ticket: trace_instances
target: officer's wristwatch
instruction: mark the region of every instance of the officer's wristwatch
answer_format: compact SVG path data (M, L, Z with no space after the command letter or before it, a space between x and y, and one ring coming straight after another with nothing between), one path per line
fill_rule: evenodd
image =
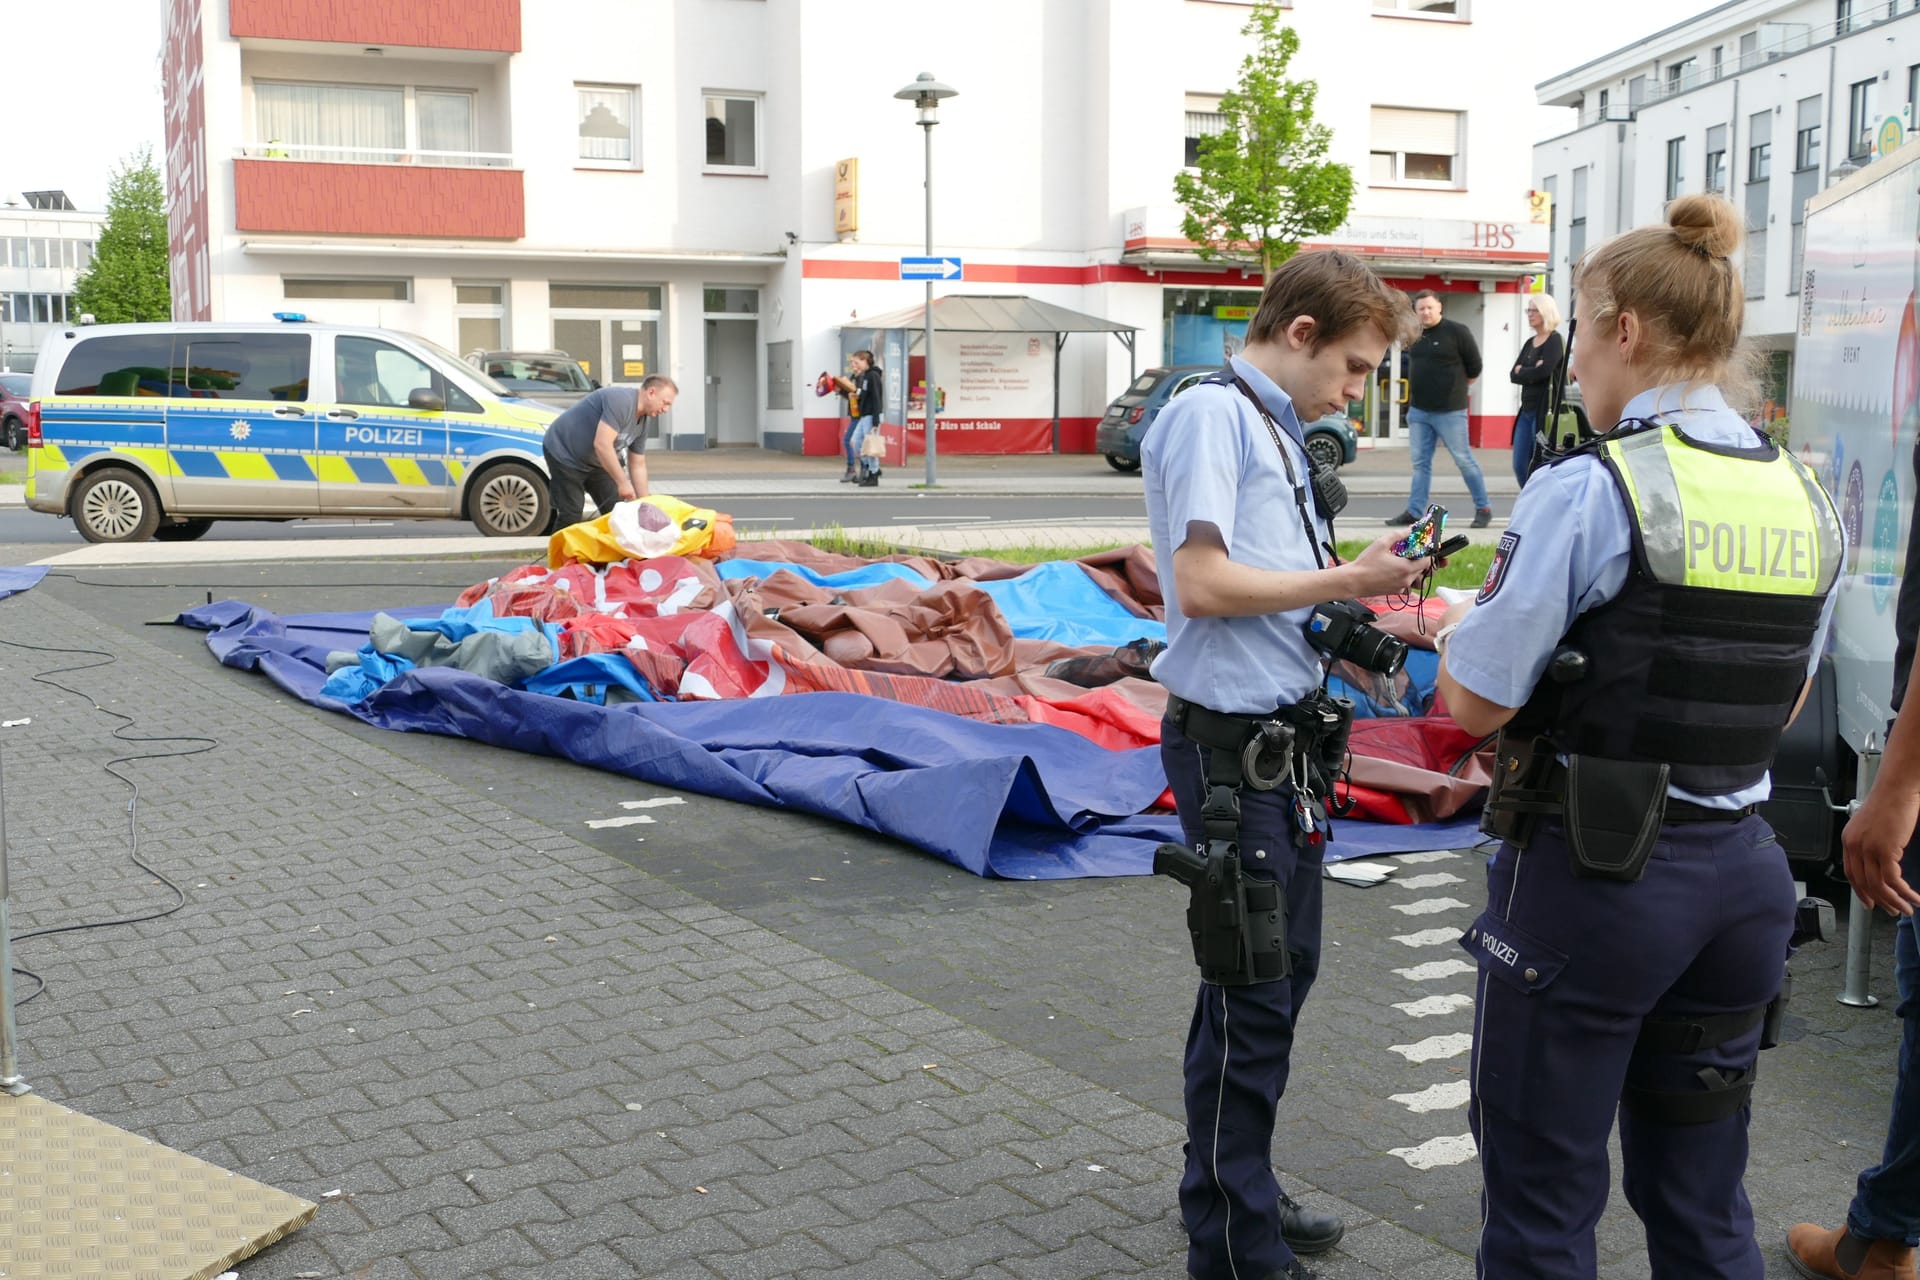
M1441 628L1434 636L1434 648L1439 656L1444 660L1446 643L1449 637L1460 625L1460 621L1456 621Z

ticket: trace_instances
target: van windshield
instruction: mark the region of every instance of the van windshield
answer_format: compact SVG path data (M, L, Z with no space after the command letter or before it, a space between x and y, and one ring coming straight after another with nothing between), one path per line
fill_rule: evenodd
M519 395L475 367L438 344L411 332L405 332L404 337L442 359L448 367L455 369L478 384L492 395L502 398L513 398Z

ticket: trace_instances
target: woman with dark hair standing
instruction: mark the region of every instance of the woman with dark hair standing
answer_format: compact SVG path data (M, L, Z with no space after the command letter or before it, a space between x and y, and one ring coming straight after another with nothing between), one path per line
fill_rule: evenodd
M1563 342L1557 330L1561 318L1558 306L1549 294L1526 294L1525 317L1533 334L1522 346L1510 373L1511 382L1521 387L1520 404L1512 440L1514 474L1523 487L1532 470L1536 453L1537 433L1544 424L1551 384L1564 352Z
M842 482L870 486L878 484L878 460L862 456L862 447L869 432L877 427L884 398L884 381L872 351L863 349L850 356L851 376L834 379L848 403L848 422L843 434L843 444L847 466Z
M1597 1270L1594 1230L1610 1195L1608 1137L1618 1114L1626 1199L1643 1222L1654 1280L1761 1280L1765 1272L1743 1183L1756 1059L1778 1017L1797 896L1784 852L1756 807L1769 796L1769 762L1820 657L1845 544L1834 505L1809 471L1747 424L1725 394L1746 389L1739 211L1719 196L1689 194L1670 203L1665 224L1636 228L1598 247L1578 264L1573 363L1593 422L1618 425L1601 438L1538 468L1523 488L1477 601L1454 606L1436 636L1445 706L1469 734L1501 733L1483 829L1502 840L1487 866L1488 906L1461 941L1478 963L1470 1115L1484 1174L1478 1275L1485 1280L1592 1280Z

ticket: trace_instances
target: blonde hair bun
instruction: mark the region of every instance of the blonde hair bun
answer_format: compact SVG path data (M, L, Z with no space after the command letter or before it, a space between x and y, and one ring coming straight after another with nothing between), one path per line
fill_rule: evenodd
M1736 207L1723 197L1709 194L1689 194L1674 199L1667 208L1667 223L1681 244L1710 258L1729 259L1739 247L1743 231L1742 218Z

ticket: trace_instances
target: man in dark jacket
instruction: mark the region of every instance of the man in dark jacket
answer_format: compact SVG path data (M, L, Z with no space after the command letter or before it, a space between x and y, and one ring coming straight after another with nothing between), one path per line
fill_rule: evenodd
M1424 330L1406 351L1409 374L1409 408L1407 417L1413 478L1406 510L1384 522L1391 526L1412 525L1428 506L1432 464L1436 440L1445 445L1466 482L1475 507L1472 527L1488 527L1492 517L1484 476L1470 449L1468 438L1468 387L1480 376L1483 361L1468 327L1443 318L1441 300L1431 289L1415 294L1414 309Z

